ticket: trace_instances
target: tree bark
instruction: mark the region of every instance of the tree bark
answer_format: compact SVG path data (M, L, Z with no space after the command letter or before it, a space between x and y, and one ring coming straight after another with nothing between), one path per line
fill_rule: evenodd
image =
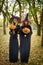
M21 17L21 5L20 0L17 0L18 4L19 4L20 12L20 19Z
M21 6L19 6L20 8L20 19L21 17Z
M3 8L3 7L5 0L2 0L1 4L2 3L0 6L0 13L1 11Z
M17 1L15 1L12 12L12 16L14 11L14 10L16 2Z
M6 16L4 15L3 27L3 33L6 34L6 25L5 27Z
M42 9L41 20L42 32L42 39L41 44L43 47L43 6Z
M42 39L41 44L43 47L43 25L42 28Z
M7 15L6 19L7 17L7 22L6 23L8 28L8 26L9 16Z
M37 35L40 36L41 34L41 25L39 23L37 26Z

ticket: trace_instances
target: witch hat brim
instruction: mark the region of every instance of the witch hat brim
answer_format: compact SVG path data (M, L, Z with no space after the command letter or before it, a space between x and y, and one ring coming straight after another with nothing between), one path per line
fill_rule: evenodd
M13 15L10 19L9 23L10 22L11 24L13 20L15 17L18 21L19 24L21 21L20 17L16 16Z

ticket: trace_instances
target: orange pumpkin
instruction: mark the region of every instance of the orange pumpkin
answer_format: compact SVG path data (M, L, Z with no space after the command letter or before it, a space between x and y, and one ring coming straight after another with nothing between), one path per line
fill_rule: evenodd
M11 29L15 29L16 27L16 26L12 24L8 27Z
M21 31L26 34L30 33L30 29L26 28L25 28Z

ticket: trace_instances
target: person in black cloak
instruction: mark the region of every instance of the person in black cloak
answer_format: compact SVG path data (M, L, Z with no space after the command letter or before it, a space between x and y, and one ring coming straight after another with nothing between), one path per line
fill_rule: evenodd
M27 14L24 21L23 22L23 23L20 30L20 52L21 62L24 63L28 63L29 56L30 52L30 47L31 41L32 29L30 25L31 24L28 19L28 12Z
M10 19L10 24L9 28L10 28L9 34L10 34L9 47L9 61L13 63L16 62L17 62L18 58L18 42L17 35L19 31L19 27L18 23L20 23L20 21L21 21L19 17L15 16L12 16Z

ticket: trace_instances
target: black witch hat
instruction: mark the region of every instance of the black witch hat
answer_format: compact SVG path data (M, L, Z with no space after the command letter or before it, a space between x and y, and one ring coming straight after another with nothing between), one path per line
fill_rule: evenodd
M28 19L28 14L27 12L25 19L24 18L23 22L27 21L30 25L31 23Z
M12 15L12 17L11 17L9 22L12 23L12 22L15 17L18 21L19 24L21 21L20 17Z
M28 20L28 14L27 12L25 19L27 22Z

